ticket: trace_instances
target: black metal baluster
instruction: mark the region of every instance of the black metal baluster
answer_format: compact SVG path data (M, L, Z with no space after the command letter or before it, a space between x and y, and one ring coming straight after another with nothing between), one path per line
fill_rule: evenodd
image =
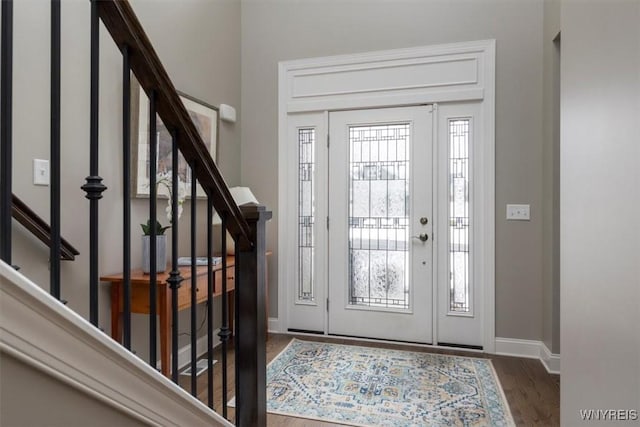
M214 406L213 401L213 336L212 321L213 317L214 277L212 257L213 235L213 226L212 222L213 216L213 209L211 197L208 194L207 199L207 317L208 321L207 328L207 370L208 380L207 385L208 401L208 405L212 410Z
M151 225L149 244L150 264L149 268L150 280L150 357L150 364L155 370L157 366L157 230L157 133L157 119L156 108L157 94L155 90L152 90L149 97L149 118L150 128L149 143L150 147L149 164L150 193L149 214Z
M227 368L227 362L228 342L231 334L228 323L228 307L227 284L227 230L226 226L227 222L227 213L223 212L221 216L221 223L222 271L221 275L222 285L221 291L222 301L222 323L219 334L221 342L222 360L222 401L223 417L227 418L228 387Z
M99 275L99 237L98 233L99 217L99 201L107 187L102 184L102 179L99 175L99 60L99 20L96 0L91 0L91 33L90 42L91 46L90 61L91 65L90 74L90 172L85 184L81 188L87 193L85 197L90 200L90 226L89 237L90 243L89 276L90 298L89 304L90 308L90 321L93 325L98 326L98 297Z
M61 165L60 140L61 97L60 88L61 81L60 77L61 69L61 62L60 58L61 50L60 36L61 28L61 13L60 0L51 0L51 101L50 113L51 117L50 128L50 155L51 159L50 172L50 219L51 223L50 266L50 294L57 299L61 298L60 279L61 237L61 223L60 200L61 191L60 184L60 169Z
M123 343L126 349L131 349L131 193L131 152L131 106L130 102L131 92L131 75L129 57L129 48L126 44L122 49L123 61L123 100L122 111L123 115L122 124L123 146L123 257L123 280L122 284L123 296Z
M178 384L178 289L183 279L178 268L178 253L179 249L178 234L178 197L179 193L178 184L178 160L177 133L174 129L172 132L172 204L171 208L172 228L172 268L168 280L171 291L171 317L172 321L171 340L172 360L171 364L172 380Z
M1 166L0 175L0 258L10 265L12 261L11 243L12 239L12 131L12 96L13 44L13 0L2 1L1 13L2 27L0 53L0 89L2 96L0 103L0 162Z
M192 396L197 396L197 382L196 371L197 357L196 350L197 340L196 309L197 299L196 295L197 289L196 243L196 201L197 193L196 188L197 184L196 177L196 162L191 163L191 296L191 308L190 312L191 316L191 391Z

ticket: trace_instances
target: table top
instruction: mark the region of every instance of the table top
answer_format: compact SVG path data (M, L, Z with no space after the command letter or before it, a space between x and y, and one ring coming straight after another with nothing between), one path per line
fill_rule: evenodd
M143 273L141 269L131 270L131 284L148 284L150 281L150 275L147 273ZM123 281L123 273L118 273L116 274L101 276L99 281L112 283ZM166 284L169 277L170 270L157 274L157 284L162 285ZM179 267L181 277L185 280L191 278L191 266ZM197 276L204 276L207 272L208 266L196 266ZM227 255L227 268L235 266L235 255ZM224 263L220 262L217 264L213 265L213 271L221 271ZM265 256L270 256L273 252L267 251Z
M141 269L131 270L131 284L148 284L150 281L150 275L147 273L143 273ZM107 275L100 277L100 281L107 282L121 282L123 279L123 273L116 273L118 274ZM169 270L157 274L157 285L166 284L171 272ZM191 266L178 267L181 276L184 280L191 278ZM198 276L206 275L209 266L196 266L197 277ZM235 258L232 254L227 257L227 268L235 266ZM220 262L212 266L214 272L222 269L224 263Z

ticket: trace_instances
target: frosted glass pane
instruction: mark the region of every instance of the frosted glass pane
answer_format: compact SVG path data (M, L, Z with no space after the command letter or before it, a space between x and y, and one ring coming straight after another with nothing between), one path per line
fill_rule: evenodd
M357 298L368 297L369 293L369 283L368 279L369 265L369 260L368 251L364 250L351 250L351 287L352 295Z
M389 281L391 284L388 297L391 299L400 301L408 298L408 288L404 286L408 281L408 277L406 277L409 265L408 264L408 258L404 256L404 254L396 251L396 252L388 252L389 276Z
M312 270L313 256L313 248L301 248L301 289L302 289L300 297L302 299L312 296L312 279L313 279L311 274Z
M399 218L408 217L409 206L408 205L408 195L406 191L406 181L402 180L394 180L392 181L388 181L389 197L389 208L387 216Z
M309 181L301 181L300 184L301 195L300 196L301 201L304 201L300 205L301 216L305 217L309 217L313 216L313 204L308 202L313 199L313 183L310 179Z
M398 156L397 151L397 144L387 144L386 149L387 147L387 160L389 161L393 161L397 160Z
M409 267L408 234L408 210L409 124L396 124L373 126L356 126L349 129L350 170L349 199L350 304L367 306L409 308L409 285L407 272Z
M375 217L387 217L387 209L388 207L387 202L389 193L388 192L388 188L385 181L379 180L370 180L371 190L371 197L370 216Z
M352 195L352 216L359 217L367 217L369 210L369 191L370 185L369 181L352 181L353 190Z

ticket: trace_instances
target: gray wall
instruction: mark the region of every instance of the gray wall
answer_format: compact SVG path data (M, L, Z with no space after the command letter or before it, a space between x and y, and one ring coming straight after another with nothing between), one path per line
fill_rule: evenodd
M240 0L132 0L133 7L177 89L216 106L224 102L240 110ZM221 144L218 150L218 164L226 182L231 186L240 184L240 129L238 125L221 122L220 135Z
M177 89L212 104L226 103L240 108L240 2L236 0L198 0L172 1L132 0L132 4ZM62 36L62 142L62 235L82 253L75 262L64 262L62 268L62 294L72 308L84 316L88 316L88 202L79 188L88 174L89 104L89 22L90 2L83 0L64 0L62 4L63 27ZM45 0L15 1L14 68L14 192L44 218L49 219L49 188L32 186L32 158L49 159L49 2ZM122 188L121 123L121 56L103 27L101 33L100 173L108 189L100 204L100 275L121 272ZM14 261L27 276L48 290L49 284L48 249L28 235L20 225L14 228ZM218 162L229 186L240 183L240 126L221 124ZM135 268L141 261L140 224L148 218L148 203L144 200L133 200L132 237L132 261ZM147 315L134 315L134 348L142 358L148 353ZM180 252L188 255L188 242L190 202L186 202L180 225ZM110 332L108 287L104 286L100 295L100 326ZM186 312L180 317L181 331L188 331L188 317ZM204 220L205 206L199 202L199 219ZM204 239L200 238L199 250L204 252ZM161 201L158 212L163 213L165 204ZM200 310L198 323L205 313Z
M33 427L37 426L58 427L110 427L114 426L123 427L137 427L147 425L138 420L101 402L50 376L29 366L7 354L0 352L0 424L4 427Z
M277 63L282 60L492 38L497 39L496 148L496 297L497 336L538 340L542 339L542 170L542 117L543 53L542 49L543 5L542 0L522 1L417 1L410 0L390 1L326 0L322 1L248 0L242 3L242 182L253 189L258 199L274 211L274 218L268 226L268 247L277 248L277 228L290 225L278 224L277 187L278 160L277 155ZM531 203L531 222L505 222L505 203ZM277 250L270 261L270 316L277 316Z
M637 425L637 421L601 422L580 422L580 409L640 409L640 285L640 169L638 163L640 156L640 5L637 0L592 2L563 0L561 11L562 45L561 88L561 301L561 336L562 358L561 409L562 425Z
M559 247L559 189L560 171L559 162L560 126L560 0L546 0L544 4L543 57L543 160L542 180L543 188L542 213L543 217L542 272L543 300L543 343L554 353L560 353L560 289L559 276L560 272Z

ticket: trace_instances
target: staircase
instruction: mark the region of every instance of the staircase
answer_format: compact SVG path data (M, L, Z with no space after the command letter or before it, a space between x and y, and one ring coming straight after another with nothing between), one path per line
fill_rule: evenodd
M229 413L227 402L235 396L234 424L240 426L266 426L265 282L266 264L265 224L272 216L262 205L238 207L128 0L91 0L87 18L90 28L90 108L89 157L86 165L76 165L87 169L86 182L77 182L88 202L88 277L84 278L89 291L85 318L61 303L67 283L63 283L60 260L76 256L79 252L60 236L62 215L77 215L61 208L61 115L64 109L61 85L61 30L62 10L60 0L50 0L51 82L49 96L43 95L43 102L50 102L50 227L41 220L32 220L36 213L13 195L13 77L15 73L13 62L13 0L2 0L0 63L0 255L0 294L2 298L0 352L58 379L145 424L164 425L228 425ZM131 125L132 117L131 82L132 72L149 99L149 188L148 217L153 225L158 221L157 131L159 118L171 135L172 170L170 180L172 194L179 194L178 153L184 157L190 170L191 199L195 205L197 183L206 193L205 227L197 228L197 209L190 210L190 357L191 374L188 385L179 380L178 345L172 345L170 361L161 361L157 354L159 309L157 252L158 230L151 226L150 243L148 360L144 361L132 353L132 288ZM113 272L101 270L100 238L105 224L100 207L110 184L101 178L100 144L108 144L100 138L100 26L109 33L122 58L121 141L112 141L121 153L122 169L122 228L117 231L109 227L108 232L122 237L122 341L118 344L99 329L101 276ZM221 369L221 379L213 377L214 330L211 321L206 322L206 359L208 368L205 380L196 376L196 364L201 355L197 349L196 292L196 250L196 241L206 235L206 257L220 256L222 261L221 283L215 283L214 266L211 260L206 267L206 313L208 320L221 315L222 324L218 333ZM50 278L49 293L13 269L12 216L22 213L23 224L49 247ZM178 199L171 200L171 250L169 268L171 342L178 343L178 289L184 284L178 264L179 230ZM227 234L235 242L235 265L227 268ZM229 280L235 281L235 306L231 308L226 287ZM221 286L221 313L214 312L214 289ZM160 362L170 363L168 379L156 370ZM215 213L221 220L221 234L215 235L212 223ZM235 312L235 330L230 327L227 314L233 308ZM229 366L233 366L235 388L230 387ZM232 365L227 355L233 344L235 361ZM214 380L220 384L218 397L214 393ZM218 243L222 253L213 253Z
M1 400L0 425L12 427L48 425L54 427L110 425L114 426L145 425L174 426L231 426L229 422L100 331L5 263L0 261L0 382Z

